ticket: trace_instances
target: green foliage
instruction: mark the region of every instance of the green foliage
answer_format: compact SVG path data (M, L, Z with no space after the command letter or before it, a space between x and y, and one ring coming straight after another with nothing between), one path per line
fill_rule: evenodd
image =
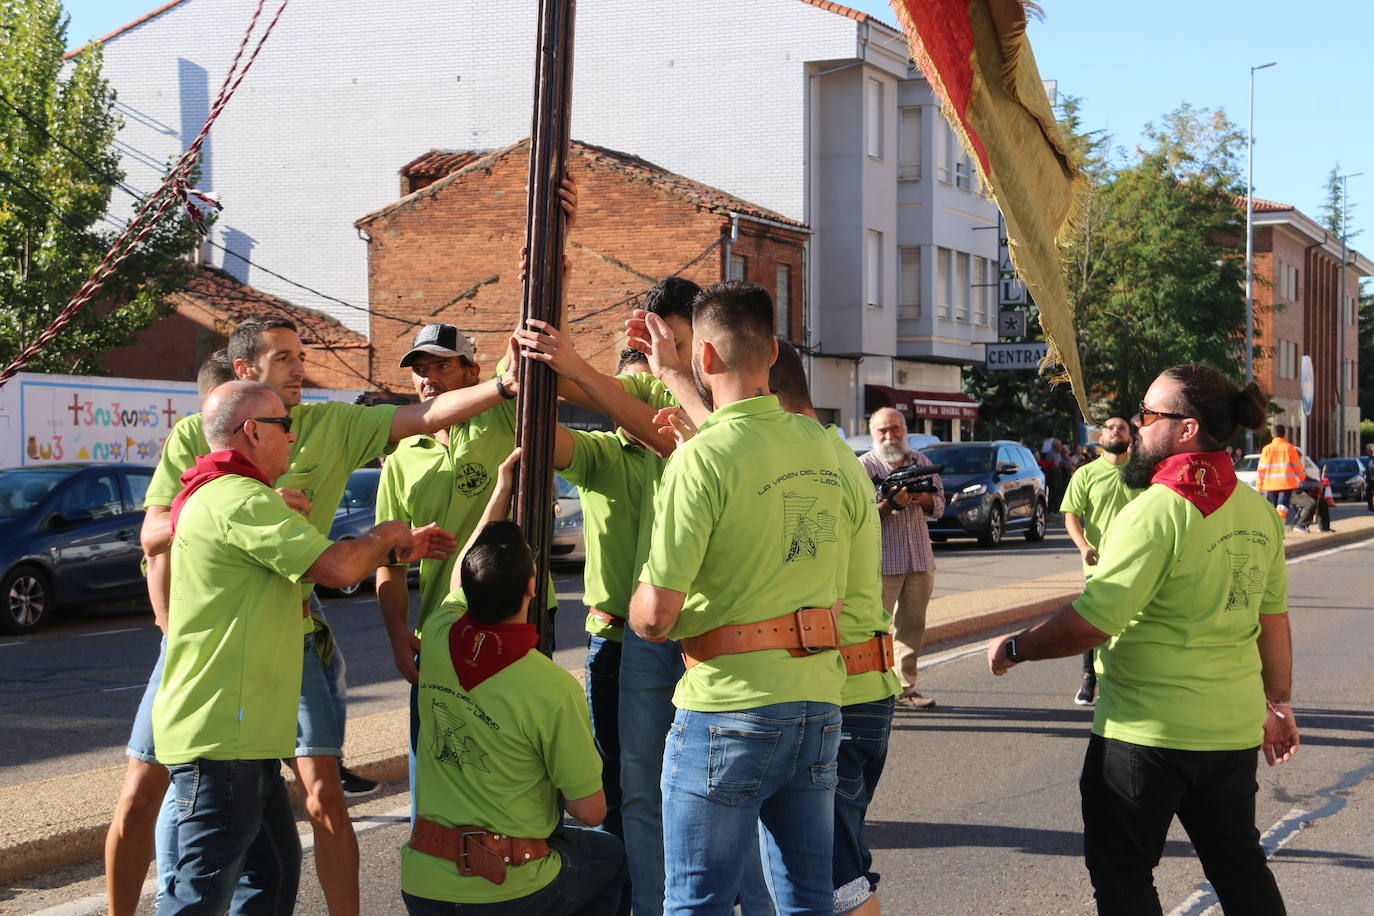
M1344 183L1341 179L1341 166L1338 160L1329 172L1324 188L1326 197L1319 209L1321 225L1338 238L1345 232L1348 240L1360 234L1361 230L1349 231L1349 224L1356 207L1355 203L1346 199Z
M0 365L8 364L52 321L89 276L120 232L107 217L114 189L123 177L112 143L121 123L114 109L115 95L101 75L102 53L95 44L63 67L67 18L58 0L0 0L5 28L0 31L0 221ZM183 279L188 266L179 258L195 246L195 233L176 215L148 237L140 250L126 261L98 295L104 301L124 303L113 309L88 305L28 367L37 371L99 373L99 356L107 349L132 342L137 331L168 310L163 295Z
M1358 382L1358 400L1361 417L1372 418L1363 422L1361 427L1362 443L1364 440L1364 428L1366 423L1374 422L1374 293L1361 295L1358 318L1359 335L1357 360L1359 373Z

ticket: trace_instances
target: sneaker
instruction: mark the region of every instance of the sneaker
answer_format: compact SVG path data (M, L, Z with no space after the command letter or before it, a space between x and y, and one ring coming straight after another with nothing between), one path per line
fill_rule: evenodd
M896 704L909 708L922 710L934 708L937 705L934 699L924 697L920 694L914 691L902 695L896 698Z
M362 777L343 766L340 761L339 772L344 796L348 798L356 798L371 795L379 790L378 782Z
M1085 674L1082 678L1082 682L1074 698L1074 704L1081 706L1090 706L1094 703L1096 691L1096 679L1091 675Z

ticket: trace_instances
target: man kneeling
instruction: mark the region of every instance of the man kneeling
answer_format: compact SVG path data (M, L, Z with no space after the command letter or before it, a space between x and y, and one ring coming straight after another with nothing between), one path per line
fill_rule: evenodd
M416 818L408 845L402 851L402 895L411 916L464 913L477 903L481 913L614 914L627 873L621 841L612 834L560 826L559 793L568 812L587 825L599 825L606 813L598 756L581 687L571 675L537 651L538 634L525 615L535 589L533 555L517 524L493 520L477 531L459 565L463 593L453 595L424 628L418 699L420 725L415 788ZM487 516L503 516L512 461L507 461Z

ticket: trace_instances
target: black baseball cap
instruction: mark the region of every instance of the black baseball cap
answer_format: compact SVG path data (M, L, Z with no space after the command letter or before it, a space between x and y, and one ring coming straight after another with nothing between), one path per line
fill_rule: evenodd
M399 364L402 368L409 367L421 354L426 353L447 358L462 357L475 364L475 350L470 340L455 326L441 323L430 323L421 328L416 334L412 342L412 349L404 355Z

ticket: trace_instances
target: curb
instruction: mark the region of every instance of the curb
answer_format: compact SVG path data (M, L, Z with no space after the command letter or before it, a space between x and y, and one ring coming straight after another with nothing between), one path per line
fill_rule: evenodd
M121 765L0 789L0 811L27 824L0 823L0 884L83 861L100 859L125 767ZM1078 576L1051 576L1013 587L943 596L931 600L925 639L927 646L1013 626L1051 614L1078 597L1082 589L1070 586ZM350 770L383 784L408 779L408 710L398 709L350 721L348 758ZM1287 559L1374 538L1373 524L1350 530L1296 537L1284 545ZM79 796L78 813L65 822L52 822L52 797ZM292 774L287 774L288 784L295 801L301 800Z

